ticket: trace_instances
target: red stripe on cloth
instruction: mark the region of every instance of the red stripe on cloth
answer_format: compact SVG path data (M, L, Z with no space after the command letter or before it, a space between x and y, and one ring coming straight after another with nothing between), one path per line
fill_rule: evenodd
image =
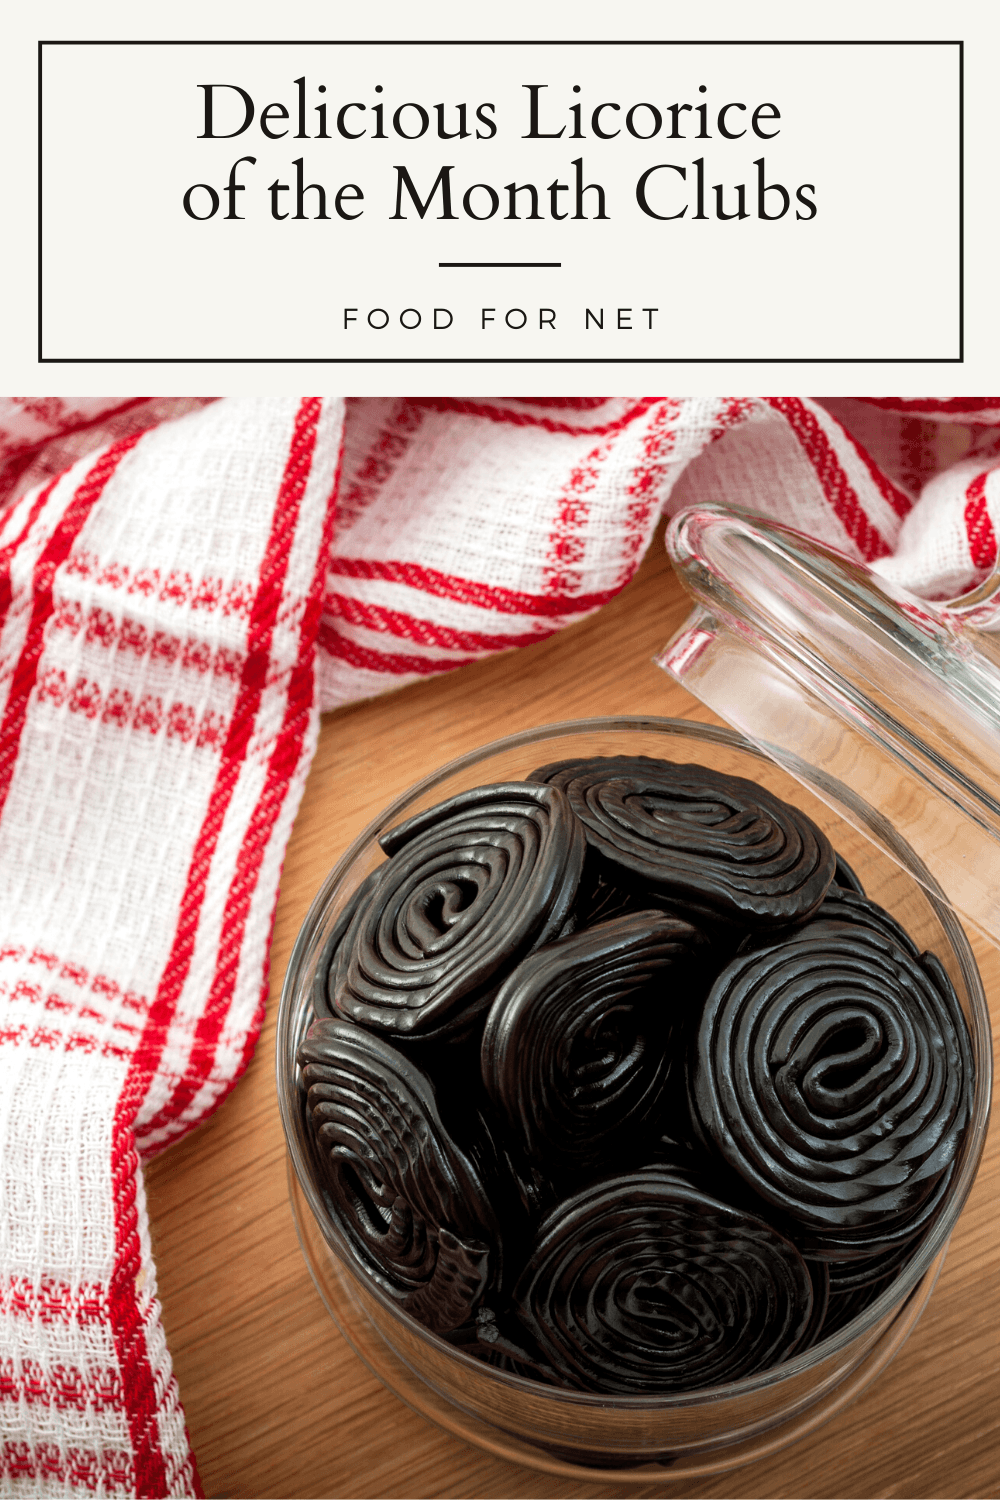
M469 665L483 659L479 657L440 659L400 653L384 653L361 645L338 633L334 627L324 624L319 631L319 645L327 654L352 666L378 672L400 675L416 674L431 676Z
M714 424L710 432L707 447L725 436L733 427L742 425L750 416L757 403L755 398L743 397L723 399Z
M510 397L506 399L513 400L523 405L586 411L595 410L606 404L612 398L606 397Z
M613 588L587 595L547 595L524 592L443 573L416 563L362 558L333 557L329 571L335 575L400 583L433 596L453 599L498 613L548 617L572 616L595 609L613 597L618 590Z
M0 1280L0 1314L38 1321L45 1325L60 1323L65 1325L76 1324L82 1327L98 1325L103 1321L105 1310L105 1290L99 1282L74 1286L47 1276L40 1277L37 1283L21 1275Z
M978 414L984 411L1000 411L1000 397L903 398L899 397L874 398L870 397L859 397L864 403L880 409L917 414L946 413L950 415Z
M210 1071L233 996L247 922L264 855L300 760L314 700L315 648L321 618L324 585L333 530L334 503L340 467L338 461L337 476L327 504L312 582L302 611L296 663L290 677L282 725L273 744L263 788L247 827L226 898L214 976L206 1006L198 1019L188 1067L169 1098L143 1132L154 1132L185 1111ZM295 498L296 511L301 498L301 490Z
M11 447L0 455L0 509L21 476L40 452L50 443L57 443L80 432L96 427L137 407L149 404L155 398L141 397L130 399L114 407L108 408L89 418L62 426L53 426L47 434L24 444Z
M116 1244L116 1259L108 1294L108 1317L122 1379L123 1405L131 1445L137 1495L157 1500L167 1494L166 1465L161 1445L158 1420L158 1400L145 1337L145 1322L138 1300L136 1280L142 1267L136 1204L136 1176L139 1164L129 1117L134 1114L141 1091L131 1069L116 1105L113 1127L111 1162ZM149 1305L146 1314L156 1311Z
M0 727L0 815L8 795L27 712L28 699L35 683L42 650L44 629L53 612L53 584L56 571L65 561L73 545L110 479L125 456L139 441L142 434L136 434L115 444L101 455L81 483L55 528L35 566L32 583L33 605L25 641L13 675L5 712Z
M604 465L608 460L614 445L614 438L592 448L580 462L574 466L563 487L557 502L557 512L550 532L543 571L546 578L546 594L550 596L575 592L582 579L581 565L584 561L586 549L584 530L590 510L590 502L586 497L595 490Z
M301 495L305 487L315 443L321 398L305 398L299 405L249 625L247 653L238 696L217 776L190 863L172 948L116 1108L114 1145L116 1258L111 1297L113 1331L128 1395L127 1414L138 1476L142 1471L145 1496L163 1496L166 1478L155 1419L156 1393L142 1332L134 1279L140 1264L134 1204L137 1161L132 1123L161 1055L170 1022L189 970L211 863L225 814L232 798L246 753L266 680L274 628L281 601Z
M342 427L338 457L327 515L329 534L321 549L321 573L325 575L328 567L329 555L340 514L340 499L346 440L346 424ZM242 1075L250 1060L263 1023L269 988L269 972L265 972L261 986L258 1004L253 1020L245 1038L236 1076ZM280 891L279 886L275 890L269 925L268 956L270 953L270 941L273 932ZM320 603L316 624L316 643L322 626L322 578L316 593ZM316 650L312 654L312 675L314 692L316 673Z
M976 476L967 488L964 512L964 523L969 543L972 562L977 569L988 569L993 567L997 559L997 540L987 507L986 494L986 481L991 470Z
M919 495L927 479L933 474L935 467L935 440L938 430L930 421L916 416L902 416L899 425L899 478L906 491L915 497Z
M138 619L128 616L117 621L109 610L94 605L86 613L77 600L63 600L55 606L49 633L64 632L72 636L83 635L84 644L130 654L137 659L149 656L152 661L167 666L177 665L200 676L208 674L225 679L238 680L243 662L243 654L227 647L213 648L203 636L180 636L162 630L151 631Z
M889 478L874 462L867 451L839 421L837 424L844 436L851 444L866 468L874 484L894 512L902 518L909 514L914 502L911 496L894 484Z
M119 1004L141 1014L149 1009L146 997L134 991L123 991L115 981L102 974L92 974L78 962L62 960L57 954L36 947L29 955L21 944L0 947L0 962L20 963L26 959L27 963L42 967L54 978L68 981L82 990L88 987L93 998L89 1003L112 1007ZM12 998L18 997L25 981L19 981L11 992ZM37 999L41 1000L41 987L29 986L30 991L37 991ZM0 994L6 993L6 987L0 984ZM0 1308L2 1308L2 1288L0 1288ZM27 998L36 999L36 993L31 993Z
M121 1381L117 1367L105 1367L85 1373L76 1366L59 1363L47 1369L33 1359L18 1360L0 1358L0 1401L22 1402L63 1410L93 1411L120 1410L122 1402Z
M3 456L18 457L26 450L36 452L54 440L67 437L92 428L143 405L147 405L156 398L147 396L130 398L114 406L104 408L90 417L83 417L63 423L53 422L50 416L29 408L26 414L48 424L48 429L44 434L8 448Z
M0 1043L10 1046L27 1045L33 1049L46 1048L54 1052L69 1053L75 1051L90 1053L100 1052L102 1057L128 1061L131 1054L130 1049L105 1041L85 1032L39 1026L30 1031L27 1024L0 1026ZM72 1011L73 1007L53 1002L51 997L45 1008L50 1011ZM118 1028L138 1035L139 1028L120 1023Z
M338 528L350 529L364 512L378 497L408 452L425 419L424 413L411 400L401 400L394 405L391 414L379 428L364 457L355 467L352 480L337 498ZM359 398L350 398L344 428L351 419L349 410Z
M15 537L0 553L0 627L5 620L12 600L11 567L13 558L28 537L60 477L57 475L45 486L40 490L30 508L21 529Z
M677 420L683 403L674 399L665 399L653 416L642 439L641 454L627 489L628 502L622 538L623 550L623 567L618 580L619 587L623 587L634 575L641 559L642 547L649 533L651 510L659 504L667 473L673 462L677 436ZM736 419L724 410L720 419L730 426ZM713 433L710 441L721 434L721 430Z
M813 467L825 495L839 521L866 561L871 561L889 554L891 549L867 516L857 494L848 480L834 448L815 415L797 398L773 398L763 398L765 402L785 418Z
M421 397L414 399L414 405L444 413L479 417L496 423L524 427L534 427L553 433L574 436L601 436L616 432L632 423L661 398L655 397L642 398L618 417L605 423L588 426L569 423L523 411L493 406L485 402L448 398Z
M123 590L128 595L200 611L220 611L224 614L247 618L255 593L255 586L248 581L236 579L227 583L219 576L205 575L194 577L186 572L171 570L164 575L159 568L143 568L133 573L128 565L111 560L102 562L97 555L80 549L67 564L67 575L92 580L102 589Z
M100 1453L74 1445L64 1451L55 1443L29 1444L23 1441L7 1440L0 1447L0 1477L58 1482L94 1494L135 1493L133 1486L134 1473L130 1457L125 1451L103 1448Z
M103 727L135 730L153 737L160 735L186 743L193 741L197 749L220 750L226 736L226 718L222 712L211 709L199 710L195 705L178 700L168 701L154 694L145 694L136 701L127 689L113 688L104 693L97 681L80 677L71 686L63 670L50 669L39 676L37 687L37 702L50 703L91 720L99 720Z
M190 965L208 875L224 816L229 806L248 747L270 664L270 651L285 581L301 497L308 477L321 402L320 398L305 398L298 409L286 465L273 512L271 532L261 566L260 581L252 609L239 693L225 740L221 763L192 856L172 947L150 1014L141 1052L134 1066L151 1074L156 1067L167 1028Z
M324 601L324 613L352 624L422 644L451 650L492 651L527 645L550 637L556 630L543 627L535 627L525 631L506 633L489 633L457 629L401 611L387 608L337 593L327 595Z

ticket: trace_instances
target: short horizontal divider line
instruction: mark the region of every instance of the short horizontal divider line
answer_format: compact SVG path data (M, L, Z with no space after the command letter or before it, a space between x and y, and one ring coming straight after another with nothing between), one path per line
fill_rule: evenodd
M439 262L439 268L561 268L562 262Z

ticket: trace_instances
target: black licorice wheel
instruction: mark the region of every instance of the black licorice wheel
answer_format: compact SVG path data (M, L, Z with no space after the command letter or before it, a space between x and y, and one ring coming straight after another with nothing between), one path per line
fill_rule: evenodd
M524 960L502 986L488 1013L481 1048L483 1080L490 1095L529 1158L553 1171L593 1168L622 1151L633 1154L654 1139L672 1059L668 1042L673 1021L700 998L694 969L708 942L692 925L653 910L616 918L546 945Z
M920 952L908 933L886 910L852 888L833 884L808 923L812 939L820 935L819 923L824 922L856 924L882 933L917 961ZM772 930L750 931L739 947L740 955L773 946L776 937Z
M820 1335L825 1338L838 1331L866 1310L888 1287L917 1251L917 1243L911 1239L894 1246L884 1254L868 1258L843 1262L829 1262L830 1287L827 1310Z
M500 1279L500 1237L490 1197L471 1159L457 1146L442 1122L433 1087L422 1071L384 1040L340 1019L316 1020L299 1049L307 1121L321 1161L330 1209L361 1266L409 1312L435 1332L447 1332L470 1320L486 1289Z
M391 857L364 898L333 958L327 989L335 1012L391 1037L464 1036L489 1004L503 978L522 957L560 934L568 920L586 854L583 830L557 788L514 782L472 789L417 815L383 836L381 845Z
M654 1394L704 1389L774 1366L796 1352L813 1327L814 1292L808 1268L793 1244L763 1221L734 1209L668 1172L650 1166L634 1174L597 1182L560 1205L544 1222L513 1294L517 1314L546 1362L570 1388L614 1394Z
M334 1016L329 993L329 978L337 951L349 931L357 911L367 898L378 879L380 871L376 869L363 880L349 898L335 920L316 965L312 987L312 998L313 1012L316 1018Z
M887 932L859 924L822 920L805 925L782 942L733 960L713 986L699 1027L692 1068L692 1100L703 1135L744 1182L780 1215L806 1254L831 1261L882 1255L919 1234L930 1224L945 1194L970 1107L973 1076L969 1036L954 990L934 955L915 956Z
M782 924L806 918L819 904L835 876L836 855L825 835L804 813L750 781L697 766L637 757L620 756L562 761L536 769L530 779L564 789L574 812L585 826L588 844L628 882L644 882L649 890L681 903L693 913L742 926Z
M888 912L858 892L835 885L831 888L813 917L812 922L825 921L856 923L881 931L916 960L919 956L919 950L908 933Z
M302 1047L308 1114L325 1199L358 1265L423 1325L504 1371L585 1391L643 1395L723 1385L800 1353L862 1312L905 1267L948 1196L971 1093L972 1069L965 1023L946 977L891 916L866 898L857 877L800 813L743 779L641 758L609 757L542 767L530 781L477 788L412 818L381 840L390 859L364 880L331 928L312 984L315 1014L330 1016ZM711 1129L713 1105L686 1107L698 1094L694 1042L714 975L744 980L754 965L753 1020L735 1006L718 1029L720 1128ZM742 1062L764 1086L735 1127L725 1114ZM753 1132L777 1135L778 1190ZM762 1229L769 1248L747 1247L746 1224ZM900 1100L908 1088L921 1107L907 1117ZM761 1269L776 1247L779 1269Z

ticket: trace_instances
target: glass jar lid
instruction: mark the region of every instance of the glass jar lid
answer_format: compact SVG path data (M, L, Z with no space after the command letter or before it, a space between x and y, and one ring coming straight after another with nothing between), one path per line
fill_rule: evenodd
M1000 947L1000 674L998 640L976 629L981 613L927 602L882 579L865 566L786 527L722 507L703 505L680 513L667 530L667 550L697 608L657 659L657 664L871 838L874 831L852 811L851 794L859 796L907 840L926 867L925 883ZM875 840L891 857L893 840Z

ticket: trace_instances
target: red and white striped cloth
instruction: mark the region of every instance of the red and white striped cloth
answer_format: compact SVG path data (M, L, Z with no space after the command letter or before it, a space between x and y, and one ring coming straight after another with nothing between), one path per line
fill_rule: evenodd
M0 401L0 1494L188 1495L199 1491L158 1311L139 1160L191 1129L221 1101L246 1064L261 1024L271 926L282 858L314 745L319 711L546 636L599 607L632 577L660 514L699 500L721 500L791 522L932 597L956 596L996 565L1000 504L1000 401L813 401L796 398L369 399L341 402L325 398Z

